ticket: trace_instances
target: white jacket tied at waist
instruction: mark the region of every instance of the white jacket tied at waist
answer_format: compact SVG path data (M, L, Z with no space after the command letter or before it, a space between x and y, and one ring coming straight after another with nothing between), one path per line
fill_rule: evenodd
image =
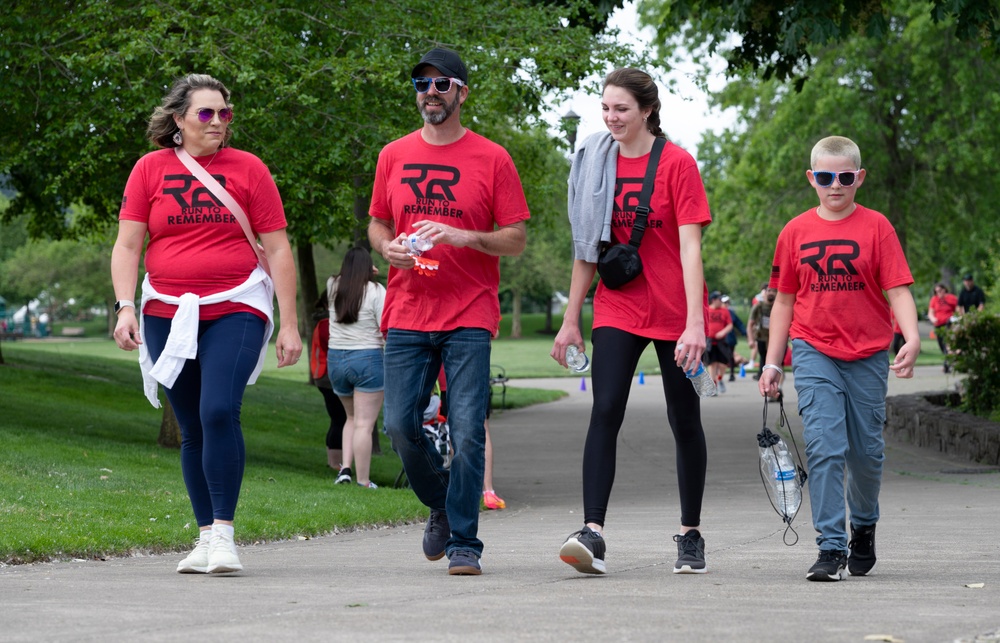
M145 304L152 299L179 306L171 323L170 330L165 346L155 365L149 354L145 333L144 313L140 313L140 335L142 342L139 347L139 360L146 397L155 408L160 408L158 397L158 383L170 389L183 368L185 361L196 357L200 306L232 301L249 306L266 314L267 320L262 347L256 368L251 375L248 384L254 384L263 368L267 347L274 328L273 317L273 304L274 288L273 281L258 264L245 282L231 289L202 297L189 293L177 297L159 293L152 286L147 272L142 285L142 298L139 311L144 310Z

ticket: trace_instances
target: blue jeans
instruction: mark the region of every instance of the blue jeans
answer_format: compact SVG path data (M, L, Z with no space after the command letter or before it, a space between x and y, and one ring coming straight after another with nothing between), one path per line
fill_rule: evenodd
M843 361L826 356L801 339L792 341L794 379L803 430L808 471L808 487L817 544L821 550L848 550L846 510L850 510L850 520L856 526L874 525L880 517L879 498L884 458L885 397L887 393L888 351L881 351L867 358L854 361Z
M265 330L265 322L258 316L245 312L226 315L218 319L199 322L197 357L185 363L173 386L165 391L182 431L181 469L198 526L212 525L214 519L233 521L241 487L245 464L245 449L240 419L242 400L247 383L258 362ZM162 354L172 319L144 316L145 333L153 362Z
M444 332L422 332L394 329L388 331L385 347L385 386L384 423L394 449L399 456L410 484L419 499L432 510L446 510L452 535L445 545L449 558L455 550L469 550L480 556L484 546L477 536L485 462L485 421L489 398L491 334L482 328L461 328ZM428 403L442 364L447 377L449 409L448 420L453 452L450 469L444 468L443 460L422 429L422 414Z

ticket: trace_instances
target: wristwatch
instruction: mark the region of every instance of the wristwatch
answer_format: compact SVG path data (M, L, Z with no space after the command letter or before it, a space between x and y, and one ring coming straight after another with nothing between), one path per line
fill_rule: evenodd
M114 305L114 312L116 315L120 312L122 308L128 307L135 308L134 302L130 300L117 300Z

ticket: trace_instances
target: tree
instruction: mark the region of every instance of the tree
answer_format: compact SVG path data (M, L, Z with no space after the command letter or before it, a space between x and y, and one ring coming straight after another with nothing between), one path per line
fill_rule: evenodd
M0 14L0 68L5 69L0 99L6 108L5 128L0 133L0 171L18 193L6 217L28 214L32 237L75 237L113 224L123 186L133 162L150 147L143 138L147 118L174 77L195 70L218 76L231 87L236 113L233 144L257 154L269 165L285 201L289 235L298 249L300 265L311 268L311 244L351 238L356 233L355 200L366 200L379 149L388 141L420 126L408 73L422 52L440 43L461 50L472 72L472 93L464 113L474 130L498 123L519 128L534 125L549 94L572 88L610 61L630 60L631 54L594 31L617 3L584 1L479 3L470 0L448 3L419 0L382 3L318 1L305 6L291 0L263 0L232 11L231 1L199 0L176 5L99 0L75 3L20 1ZM85 203L90 214L69 224L62 214L69 203ZM305 275L302 302L309 305L316 298L315 275Z
M823 136L841 132L858 142L869 175L857 199L887 215L898 231L916 280L925 284L963 266L982 265L1000 242L1000 223L991 213L1000 193L1000 180L992 170L994 151L1000 143L1000 132L994 125L1000 117L1000 102L984 97L982 89L1000 84L1000 69L983 51L962 43L957 37L955 20L934 21L921 4L887 3L890 29L881 39L855 35L836 45L811 49L814 62L810 81L797 93L791 83L751 76L734 80L714 97L718 105L736 107L741 115L740 123L718 135L706 136L701 146L703 173L716 221L706 232L706 265L725 272L727 280L752 293L767 276L777 234L788 219L817 203L805 179L810 147Z
M767 80L773 77L780 81L798 77L797 87L801 88L817 47L836 45L858 35L878 40L890 36L894 9L899 4L889 0L640 0L642 23L657 28L661 50L668 58L678 43L676 36L699 49L706 43L705 51L709 53L725 48L731 77L749 70ZM922 13L936 23L947 21L953 25L953 34L959 42L1000 52L1000 8L994 0L932 0L918 3L922 8ZM728 50L728 37L733 34L740 36L740 42Z

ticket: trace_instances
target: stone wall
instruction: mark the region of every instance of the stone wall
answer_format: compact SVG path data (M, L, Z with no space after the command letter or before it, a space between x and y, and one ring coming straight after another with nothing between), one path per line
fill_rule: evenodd
M886 401L886 419L885 436L889 439L894 439L956 455L984 465L1000 465L1000 424L949 408L945 403L958 404L960 399L957 393L942 391L889 397Z

